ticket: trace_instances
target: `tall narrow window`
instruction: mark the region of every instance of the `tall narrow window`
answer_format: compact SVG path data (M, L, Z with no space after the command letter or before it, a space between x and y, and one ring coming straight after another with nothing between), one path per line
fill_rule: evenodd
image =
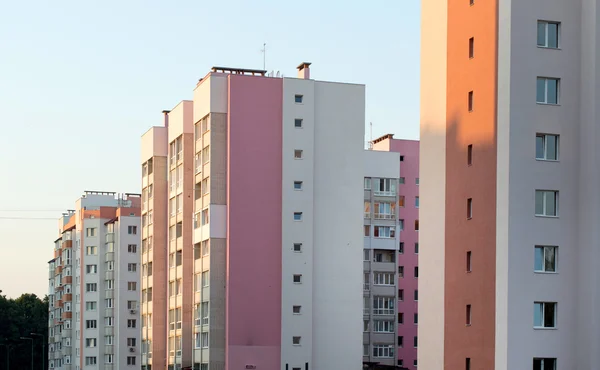
M470 91L468 94L468 108L469 112L471 112L473 111L474 103L474 95L473 91Z
M469 304L470 305L466 305L466 325L470 326L471 324L471 305Z
M469 58L473 58L474 56L474 39L473 37L469 39Z
M470 199L467 199L467 219L471 219L473 214L473 205L472 198L468 198Z
M473 146L471 143L469 146L468 144L467 156L467 160L468 166L470 166L472 165L473 155Z
M471 272L472 270L472 253L471 251L467 251L466 256L466 270L467 272Z
M471 360L470 358L466 358L465 365L465 370L471 370Z

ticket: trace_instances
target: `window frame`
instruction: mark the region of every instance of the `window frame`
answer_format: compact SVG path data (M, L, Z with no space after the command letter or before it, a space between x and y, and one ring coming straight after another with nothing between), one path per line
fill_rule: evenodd
M558 273L558 246L548 245L534 245L534 272L544 274L554 274ZM551 248L554 249L554 271L546 270L546 250ZM537 253L540 248L542 252L541 270L538 270L536 265L537 259Z
M559 154L560 142L560 135L555 134L541 133L536 133L535 150L535 159L539 161L558 162L560 153ZM548 158L548 145L549 147L548 137L554 137L554 142L555 146L554 150L555 154L555 159ZM538 157L538 138L542 138L543 153L543 157Z
M561 89L561 78L555 77L537 76L536 81L536 103L542 105L560 105L561 103L560 95ZM548 102L548 81L556 81L556 102ZM540 80L544 80L544 101L539 101L537 97L538 95L538 83Z
M538 47L544 49L559 50L561 47L561 22L544 20L537 20L536 43ZM557 29L556 30L556 46L549 46L549 25L556 25ZM544 27L544 44L539 44L540 34L540 27L542 24Z
M533 324L533 328L537 330L553 330L557 329L557 317L558 319L557 310L557 302L534 301L534 309ZM554 305L553 312L552 326L545 326L546 316L545 318L546 305ZM535 313L538 309L539 306L540 314L541 325L536 325L535 318Z
M535 189L534 209L534 213L536 217L557 218L559 217L559 190ZM546 198L549 193L554 195L554 214L547 214L547 202ZM538 213L537 206L537 200L538 192L542 192L543 196L542 201L543 208L542 213Z

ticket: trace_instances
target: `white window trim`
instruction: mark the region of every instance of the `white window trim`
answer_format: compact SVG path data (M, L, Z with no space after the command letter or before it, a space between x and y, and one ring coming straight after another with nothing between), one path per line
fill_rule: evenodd
M559 216L559 191L555 190L554 190L535 189L535 195L533 196L536 196L538 191L543 192L544 197L543 202L543 207L544 209L542 214L535 213L536 218L537 217L552 218L558 218ZM555 215L547 215L546 212L546 197L548 193L550 193L554 194L555 198ZM534 204L535 202L535 197L534 199Z
M536 155L535 159L538 161L553 162L559 162L560 158L560 154L559 150L560 146L560 135L554 134L540 133L536 133ZM549 136L553 136L557 139L555 140L556 146L555 150L556 154L556 159L548 159L547 152L548 154L548 144L547 137ZM544 158L538 158L537 155L537 140L538 136L543 138L544 153Z
M536 81L536 103L542 105L550 105L557 106L561 104L561 98L560 94L561 88L561 79L559 78L553 77L537 76ZM548 102L548 80L553 80L557 82L556 91L556 103L552 103ZM537 101L537 79L543 79L545 84L544 87L544 102Z
M541 314L541 321L543 326L544 321L545 305L548 304L553 304L554 306L554 326L550 327L540 326L535 326L535 321L533 326L535 330L554 330L558 329L557 322L557 306L558 306L557 302L547 302L535 301L534 304L534 309L536 304L540 304L542 305Z
M539 248L543 249L543 253L542 268L545 270L536 270L535 265L535 253L534 256L534 273L541 274L557 274L558 272L558 246L546 245L535 245L534 248L534 254L538 248ZM555 271L546 271L545 268L545 248L554 248L555 250L554 267Z
M537 24L539 27L539 24L544 24L544 32L545 40L544 45L541 45L537 44L537 33L536 36L536 44L538 48L554 50L558 50L561 49L561 22L541 20L537 20ZM556 24L557 26L557 46L555 47L549 46L548 36L549 34L548 29L548 25L550 24Z

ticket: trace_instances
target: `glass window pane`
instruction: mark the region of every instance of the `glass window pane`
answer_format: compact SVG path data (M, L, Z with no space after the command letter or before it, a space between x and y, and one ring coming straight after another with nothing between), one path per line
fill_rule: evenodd
M536 101L541 103L545 103L546 102L545 93L546 84L544 78L538 78L537 80L536 93Z
M534 303L534 326L537 327L541 327L542 325L542 307L541 303Z
M544 151L545 153L544 146L544 137L540 135L541 136L536 136L536 158L539 159L545 159Z
M537 271L543 271L544 251L543 247L537 247L535 248L534 265L534 270Z
M548 45L546 46L553 48L557 48L558 46L558 24L554 23L549 23L548 26L547 30L548 38Z
M546 46L546 23L542 22L538 22L537 39L537 45L542 46Z
M533 362L533 370L542 370L542 360L540 359L534 359Z
M544 213L544 198L543 191L536 191L535 200L535 214L538 215L543 215Z
M556 204L555 193L553 192L546 192L545 196L546 208L546 215L551 216L556 216Z
M544 259L545 263L545 271L550 272L555 272L556 261L555 260L556 248L552 247L545 247Z
M544 303L544 327L554 327L555 325L554 321L555 315L555 304L550 303L546 303L545 305Z
M557 160L557 136L553 135L549 135L547 136L546 137L546 151L547 149L546 159L553 160Z
M558 102L558 81L555 79L548 79L547 82L547 103L552 104L557 104Z

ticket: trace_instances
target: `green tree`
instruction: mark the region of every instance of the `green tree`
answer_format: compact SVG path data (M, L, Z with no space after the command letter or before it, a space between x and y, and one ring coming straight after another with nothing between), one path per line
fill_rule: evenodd
M10 369L28 370L31 366L31 341L21 340L20 337L31 337L34 339L34 365L35 369L43 370L45 362L47 364L47 358L43 358L42 341L40 337L33 337L29 333L37 333L42 335L47 339L48 323L48 298L40 299L34 294L24 294L16 299L9 299L5 296L0 294L0 370L6 369L7 363L7 346L10 350Z

